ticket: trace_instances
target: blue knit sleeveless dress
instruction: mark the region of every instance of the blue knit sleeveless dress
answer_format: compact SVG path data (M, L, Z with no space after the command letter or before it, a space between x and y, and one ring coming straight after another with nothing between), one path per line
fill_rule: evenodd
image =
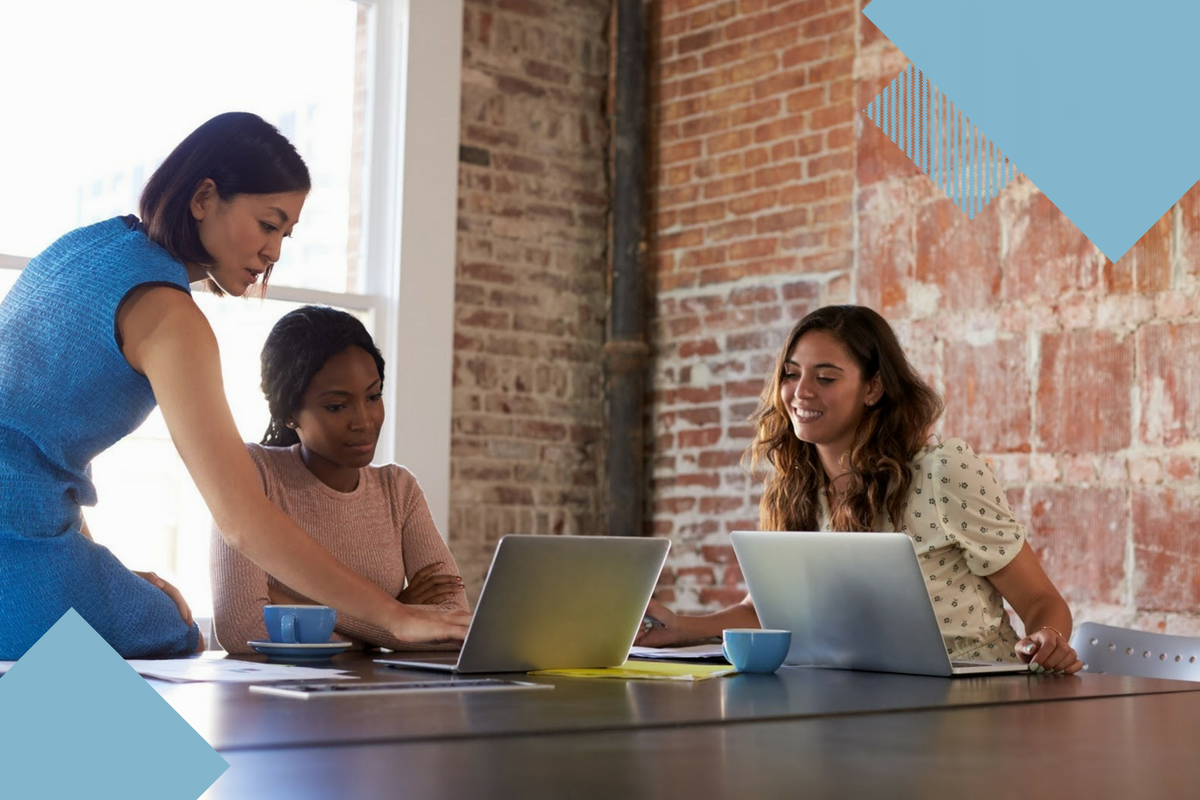
M127 658L191 654L198 642L198 629L184 625L174 603L165 593L126 569L110 551L81 535L82 506L95 505L97 499L89 465L93 458L139 426L157 404L148 380L128 366L117 340L116 316L121 303L135 288L149 284L169 285L190 292L185 267L148 239L133 218L116 218L67 233L29 263L0 306L0 660L18 659L72 606L118 653Z

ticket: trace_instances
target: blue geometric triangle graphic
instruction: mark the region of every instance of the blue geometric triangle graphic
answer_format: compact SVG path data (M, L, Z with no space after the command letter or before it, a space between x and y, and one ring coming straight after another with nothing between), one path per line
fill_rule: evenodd
M913 64L909 65L862 111L971 219L1017 176L1017 169L983 133L941 92Z
M1200 28L1200 2L1189 0L1145 3L1111 0L872 0L862 12L1017 164L1035 186L1113 262L1118 261L1200 178L1200 150L1194 139L1200 127L1200 104L1194 102L1196 35Z
M128 800L196 800L228 767L227 763L72 608L0 679L0 782L5 798L117 798Z

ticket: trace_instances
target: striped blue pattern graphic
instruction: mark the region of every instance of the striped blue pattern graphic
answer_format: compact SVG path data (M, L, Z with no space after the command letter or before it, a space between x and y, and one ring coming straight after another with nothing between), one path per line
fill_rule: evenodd
M971 220L1017 175L1015 165L940 91L913 64L909 64L863 111Z

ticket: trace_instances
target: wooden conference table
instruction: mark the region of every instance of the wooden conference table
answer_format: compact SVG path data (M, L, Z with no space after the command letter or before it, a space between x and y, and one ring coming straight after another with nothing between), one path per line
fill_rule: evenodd
M159 692L231 765L204 798L472 798L661 798L888 797L1091 798L1200 797L1200 684L1088 674L1064 678L1028 675L949 679L786 667L774 675L741 675L691 683L541 678L552 690L420 694L300 700L252 693L242 684L157 684ZM429 680L430 673L385 669L359 654L345 654L331 663L368 681Z

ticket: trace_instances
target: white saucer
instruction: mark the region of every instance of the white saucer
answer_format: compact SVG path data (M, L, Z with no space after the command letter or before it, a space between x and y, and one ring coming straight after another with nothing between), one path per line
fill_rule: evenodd
M344 641L336 641L321 643L285 643L266 641L247 641L248 645L258 652L272 658L288 660L325 660L352 647L353 643Z

